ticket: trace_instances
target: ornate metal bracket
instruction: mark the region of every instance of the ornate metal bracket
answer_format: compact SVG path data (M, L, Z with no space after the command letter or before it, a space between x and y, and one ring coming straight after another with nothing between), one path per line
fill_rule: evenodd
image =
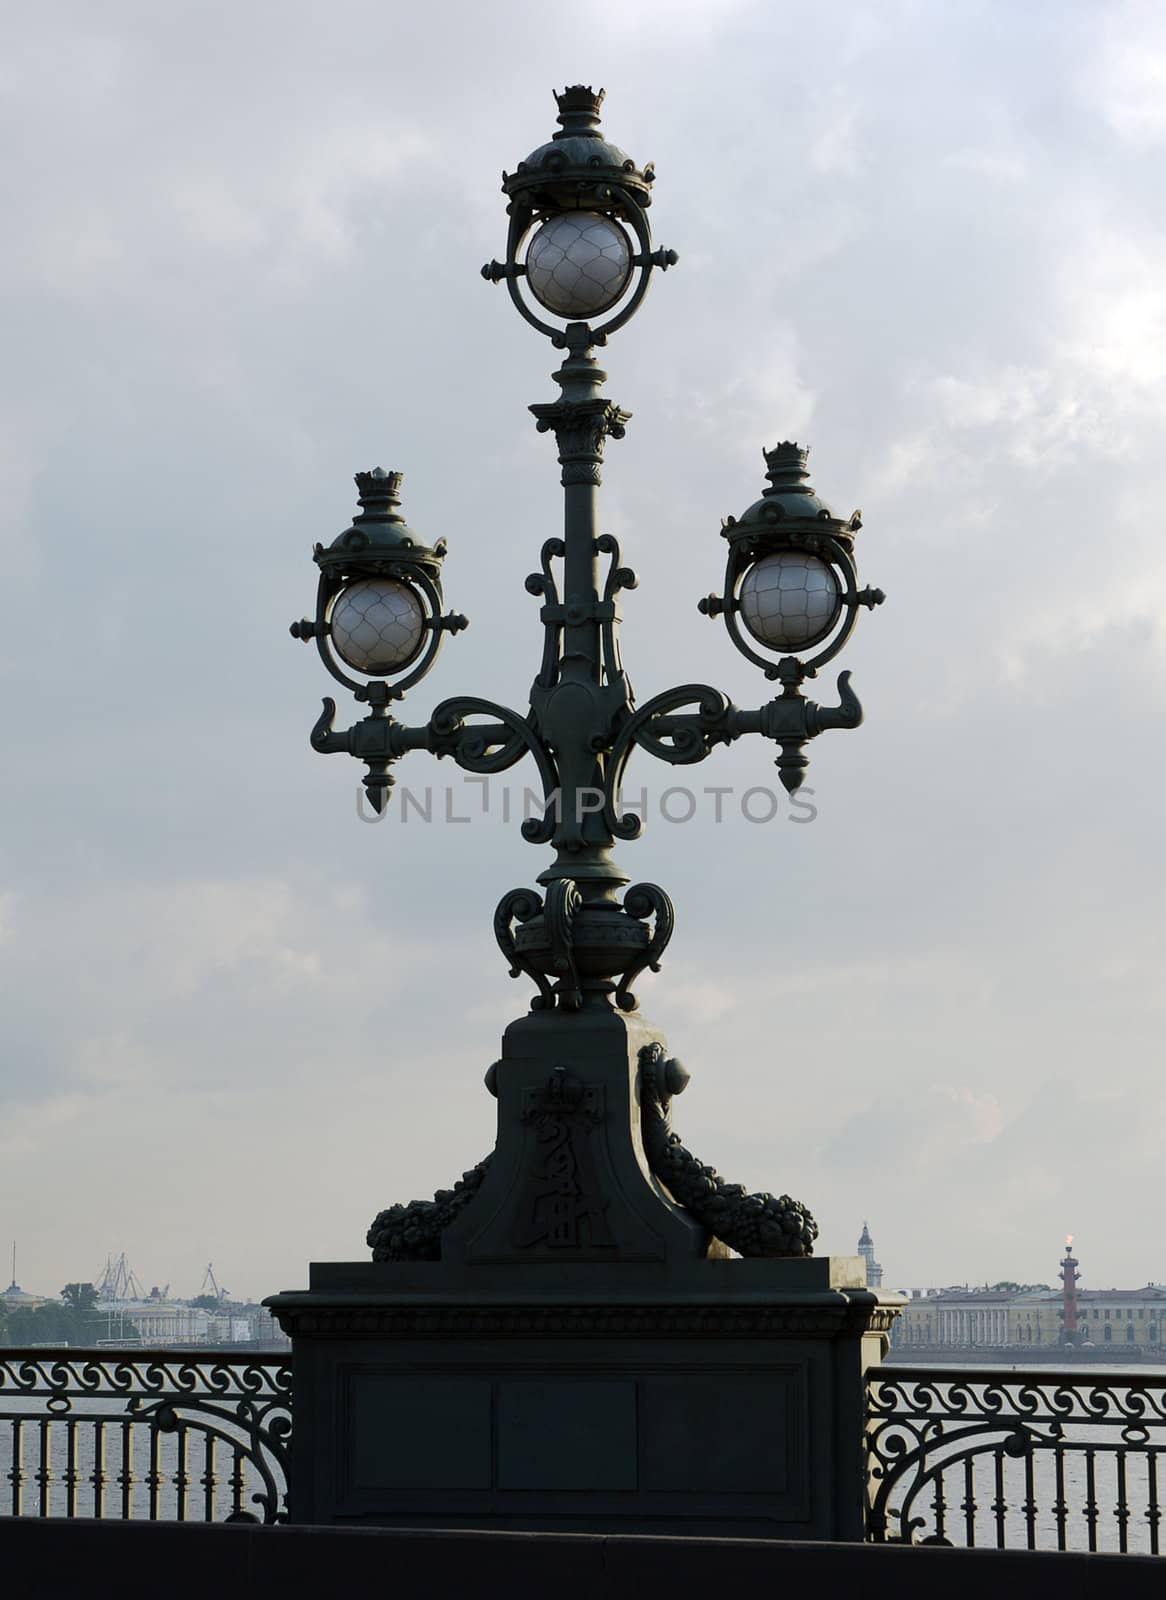
M321 753L347 752L365 763L367 770L361 781L375 810L382 813L395 782L390 769L405 751L400 737L405 730L390 714L383 703L375 705L370 715L342 732L333 731L337 705L331 697L324 697L322 712L311 732L310 741L313 749Z
M840 700L838 707L825 707L805 698L793 684L787 684L784 693L761 708L759 732L780 746L781 752L776 761L781 782L788 792L795 793L803 782L810 761L804 753L806 743L828 728L857 728L863 720L863 708L857 696L850 687L851 672L847 670L840 673L837 684Z

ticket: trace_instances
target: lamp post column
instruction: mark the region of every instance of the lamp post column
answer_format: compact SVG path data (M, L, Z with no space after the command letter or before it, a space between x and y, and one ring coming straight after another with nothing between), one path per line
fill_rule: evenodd
M614 648L618 619L614 594L603 598L599 584L600 546L597 512L605 438L622 438L630 415L600 394L607 374L597 366L592 350L592 332L585 323L571 323L563 335L569 353L554 377L562 392L558 401L530 406L539 430L555 433L564 497L563 596L545 624L562 628L558 648L550 650L530 700L542 734L555 754L560 781L555 836L557 859L538 879L543 885L568 880L577 884L582 903L614 903L615 890L630 879L611 859L612 837L603 820L604 750L609 748L618 722L627 712L631 694L616 661L604 661L603 643L605 628Z

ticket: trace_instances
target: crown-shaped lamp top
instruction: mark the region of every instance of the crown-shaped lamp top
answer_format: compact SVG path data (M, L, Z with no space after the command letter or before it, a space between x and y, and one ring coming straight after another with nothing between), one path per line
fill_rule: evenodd
M555 90L554 95L559 111L557 119L562 129L551 137L555 140L576 136L599 138L599 111L605 96L604 88L594 91L590 86L576 85L567 87L560 93Z
M398 510L403 473L376 468L354 474L360 507L350 526L327 546L316 545L315 558L322 570L344 574L350 577L374 575L384 570L387 562L402 567L414 566L436 579L446 550L445 539L440 539L431 547L417 536Z
M613 187L634 196L633 205L641 211L649 205L654 174L650 165L642 171L623 149L611 144L599 127L599 113L605 90L575 84L555 93L559 126L550 139L530 153L512 173L503 172L502 189L507 195L540 212L589 208L618 214L623 201L613 200Z
M791 441L782 441L772 450L762 450L767 467L766 477L772 487L763 492L767 495L798 493L813 494L808 482L808 463L809 448L803 448Z
M734 542L751 540L758 533L767 541L792 524L804 524L812 520L836 538L850 540L858 523L851 526L836 517L809 482L808 463L809 449L785 439L771 449L763 450L768 483L761 496L738 518L729 518L723 530L725 537Z
M369 519L403 521L397 509L400 503L400 490L404 475L398 471L388 471L378 467L371 470L355 474L354 481L357 487L361 511L354 520L359 521Z

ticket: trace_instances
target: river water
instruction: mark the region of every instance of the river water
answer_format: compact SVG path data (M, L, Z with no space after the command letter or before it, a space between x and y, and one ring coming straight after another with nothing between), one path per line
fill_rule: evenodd
M253 1498L269 1487L251 1460L236 1452L235 1443L246 1444L246 1431L226 1420L193 1411L181 1412L188 1425L180 1433L158 1431L140 1422L127 1422L126 1398L74 1397L69 1415L48 1417L43 1398L4 1397L0 1421L0 1514L42 1515L43 1469L48 1466L46 1514L144 1518L224 1521L239 1509L264 1520L264 1507ZM103 1452L104 1506L99 1514L95 1478L99 1449ZM73 1506L69 1506L67 1477L72 1453L75 1481ZM281 1471L273 1471L280 1498L286 1488ZM227 1437L214 1439L206 1430L207 1423ZM232 1397L222 1409L230 1415L237 1397ZM153 1473L159 1480L153 1495L149 1479ZM186 1478L185 1501L178 1479ZM216 1481L208 1486L208 1468ZM126 1487L127 1466L132 1482ZM18 1462L21 1482L15 1481Z

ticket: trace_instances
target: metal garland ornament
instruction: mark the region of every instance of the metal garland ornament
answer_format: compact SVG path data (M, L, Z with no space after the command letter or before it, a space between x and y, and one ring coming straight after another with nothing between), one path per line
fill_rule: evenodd
M510 218L505 259L482 268L486 280L504 283L520 315L566 354L554 377L559 396L530 406L538 430L555 437L564 493L564 534L545 541L525 588L539 601L544 647L525 713L471 695L446 699L423 726L406 726L388 709L432 669L444 634L467 626L464 616L442 613L441 575L446 543L424 544L399 513L400 473L358 473L361 510L344 534L314 551L320 577L315 618L293 625L293 635L314 639L329 672L371 710L347 731L334 730L335 702L327 698L310 740L320 752L346 751L366 763L365 787L379 812L390 797L393 765L411 750L425 749L475 774L499 774L532 755L544 790L545 814L522 823L524 837L556 850L534 889L510 890L496 909L494 933L512 974L533 981L532 1010L569 1017L599 1008L635 1011L634 980L646 969L657 970L675 921L671 900L656 884L636 885L613 857L614 843L638 835L641 819L620 812L620 788L627 763L637 748L670 764L693 764L747 733L775 743L780 779L791 793L804 781L806 743L829 727L857 727L863 711L843 672L837 707L821 707L801 694L801 684L843 648L860 608L881 603L882 591L859 590L853 550L860 517L836 518L808 485L805 450L786 442L765 453L769 487L744 514L723 524L728 553L723 593L700 602L707 615L722 615L734 646L782 687L777 697L755 709L740 709L715 687L695 683L661 692L638 708L619 650L620 596L637 585L614 537L599 531L597 499L606 440L623 438L631 414L606 397L595 351L637 311L654 272L676 264L675 251L654 249L647 215L655 173L606 140L598 125L603 93L578 84L557 95L559 130L502 179ZM809 1254L815 1230L812 1218L792 1201L761 1198L749 1249L762 1254ZM716 1177L675 1143L661 1156L688 1195ZM389 1226L394 1254L412 1236L394 1208Z

